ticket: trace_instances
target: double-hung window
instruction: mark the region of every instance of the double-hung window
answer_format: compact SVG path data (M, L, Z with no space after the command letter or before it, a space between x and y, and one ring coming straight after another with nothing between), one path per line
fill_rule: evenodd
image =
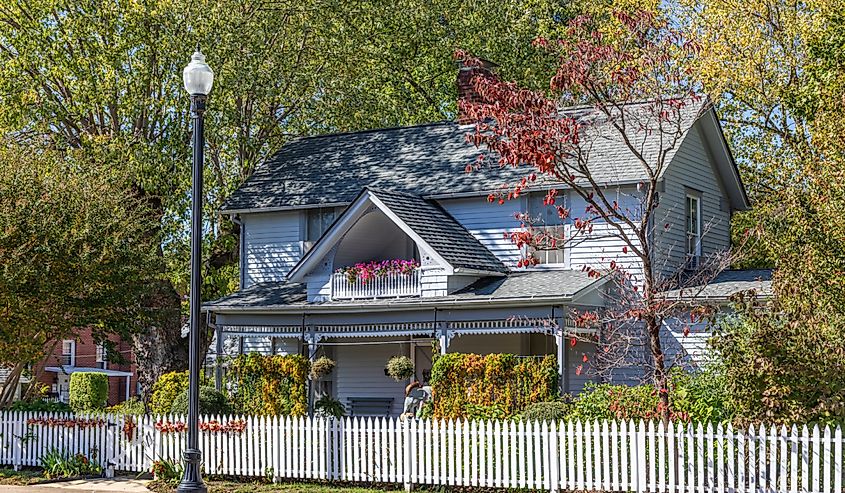
M697 195L687 194L686 199L685 215L686 219L686 250L689 267L697 267L701 252L701 212L700 199Z
M66 366L75 366L75 340L63 340L62 344L61 365Z
M306 210L304 245L304 253L308 251L316 242L322 236L335 220L337 214L335 208L315 208Z
M558 212L558 206L564 206L564 194L558 194L555 205L547 205L543 203L547 193L536 192L528 195L528 214L532 221L532 225L536 232L535 237L542 234L545 239L541 248L531 247L528 253L537 257L541 265L548 265L561 266L566 264L564 245L565 235L565 224L566 220L561 218Z

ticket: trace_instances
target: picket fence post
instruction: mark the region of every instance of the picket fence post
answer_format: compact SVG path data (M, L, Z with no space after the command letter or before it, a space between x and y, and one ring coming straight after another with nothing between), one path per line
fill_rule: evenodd
M411 476L411 432L410 427L411 419L406 419L401 421L401 425L403 437L402 443L403 453L402 480L405 491L411 491L412 487Z
M22 413L15 411L12 416L13 418L13 431L11 439L14 445L13 454L13 467L15 471L18 471L22 465L22 461L24 441L24 429L26 416Z

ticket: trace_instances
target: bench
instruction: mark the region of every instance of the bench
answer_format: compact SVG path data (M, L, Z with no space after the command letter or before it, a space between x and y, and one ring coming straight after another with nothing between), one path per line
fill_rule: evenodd
M361 397L350 397L348 400L348 408L350 416L389 416L392 408L393 398Z

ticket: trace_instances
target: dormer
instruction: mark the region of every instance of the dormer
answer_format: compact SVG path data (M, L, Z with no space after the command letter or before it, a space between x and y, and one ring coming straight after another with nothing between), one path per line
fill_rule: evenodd
M387 191L364 189L289 273L287 278L290 283L306 283L308 302L444 296L463 288L482 277L506 275L508 268L468 231L437 204L414 195Z

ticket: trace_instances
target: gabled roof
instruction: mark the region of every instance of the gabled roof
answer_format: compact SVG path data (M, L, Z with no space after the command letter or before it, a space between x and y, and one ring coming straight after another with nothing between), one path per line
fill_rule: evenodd
M315 310L328 310L348 308L353 305L365 305L374 309L413 309L423 306L457 304L470 307L473 302L491 303L536 302L553 303L570 300L591 288L603 284L604 280L591 278L584 272L572 270L528 271L515 272L505 277L485 277L467 287L447 296L420 298L399 298L364 300L342 300L306 303L306 285L299 283L275 282L257 284L212 302L205 303L204 308L218 312L234 311Z
M666 294L669 299L696 301L707 301L728 302L732 296L744 292L753 292L757 298L763 299L770 298L774 292L772 283L773 273L772 269L750 269L748 270L726 270L721 272L707 284L668 291Z
M473 127L452 122L306 137L289 143L259 167L249 179L225 201L222 211L231 213L266 211L325 205L344 205L350 203L364 187L392 190L425 198L438 198L457 195L480 195L494 191L525 176L527 169L497 168L465 173L467 165L474 164L478 156L484 152L466 141L466 135L473 132ZM646 180L646 174L616 131L599 123L590 139L591 173L600 185L634 184ZM744 191L734 164L721 133L715 113L707 100L698 105L687 105L682 114L682 125L687 132L705 112L712 116L700 119L707 128L708 141L722 139L718 142L710 142L711 151L723 165L719 172L728 174L729 195L736 209L743 208ZM658 138L648 132L640 132L642 138L634 142L646 156L653 155L660 146ZM569 108L562 112L587 119L598 117L587 108ZM632 104L626 107L633 115L641 105Z
M505 274L509 269L476 238L438 205L414 195L383 190L377 191L365 188L352 203L288 274L288 279L299 283L343 237L354 225L370 205L375 206L417 243L422 244L437 260L457 271L463 270L470 273L491 274Z

